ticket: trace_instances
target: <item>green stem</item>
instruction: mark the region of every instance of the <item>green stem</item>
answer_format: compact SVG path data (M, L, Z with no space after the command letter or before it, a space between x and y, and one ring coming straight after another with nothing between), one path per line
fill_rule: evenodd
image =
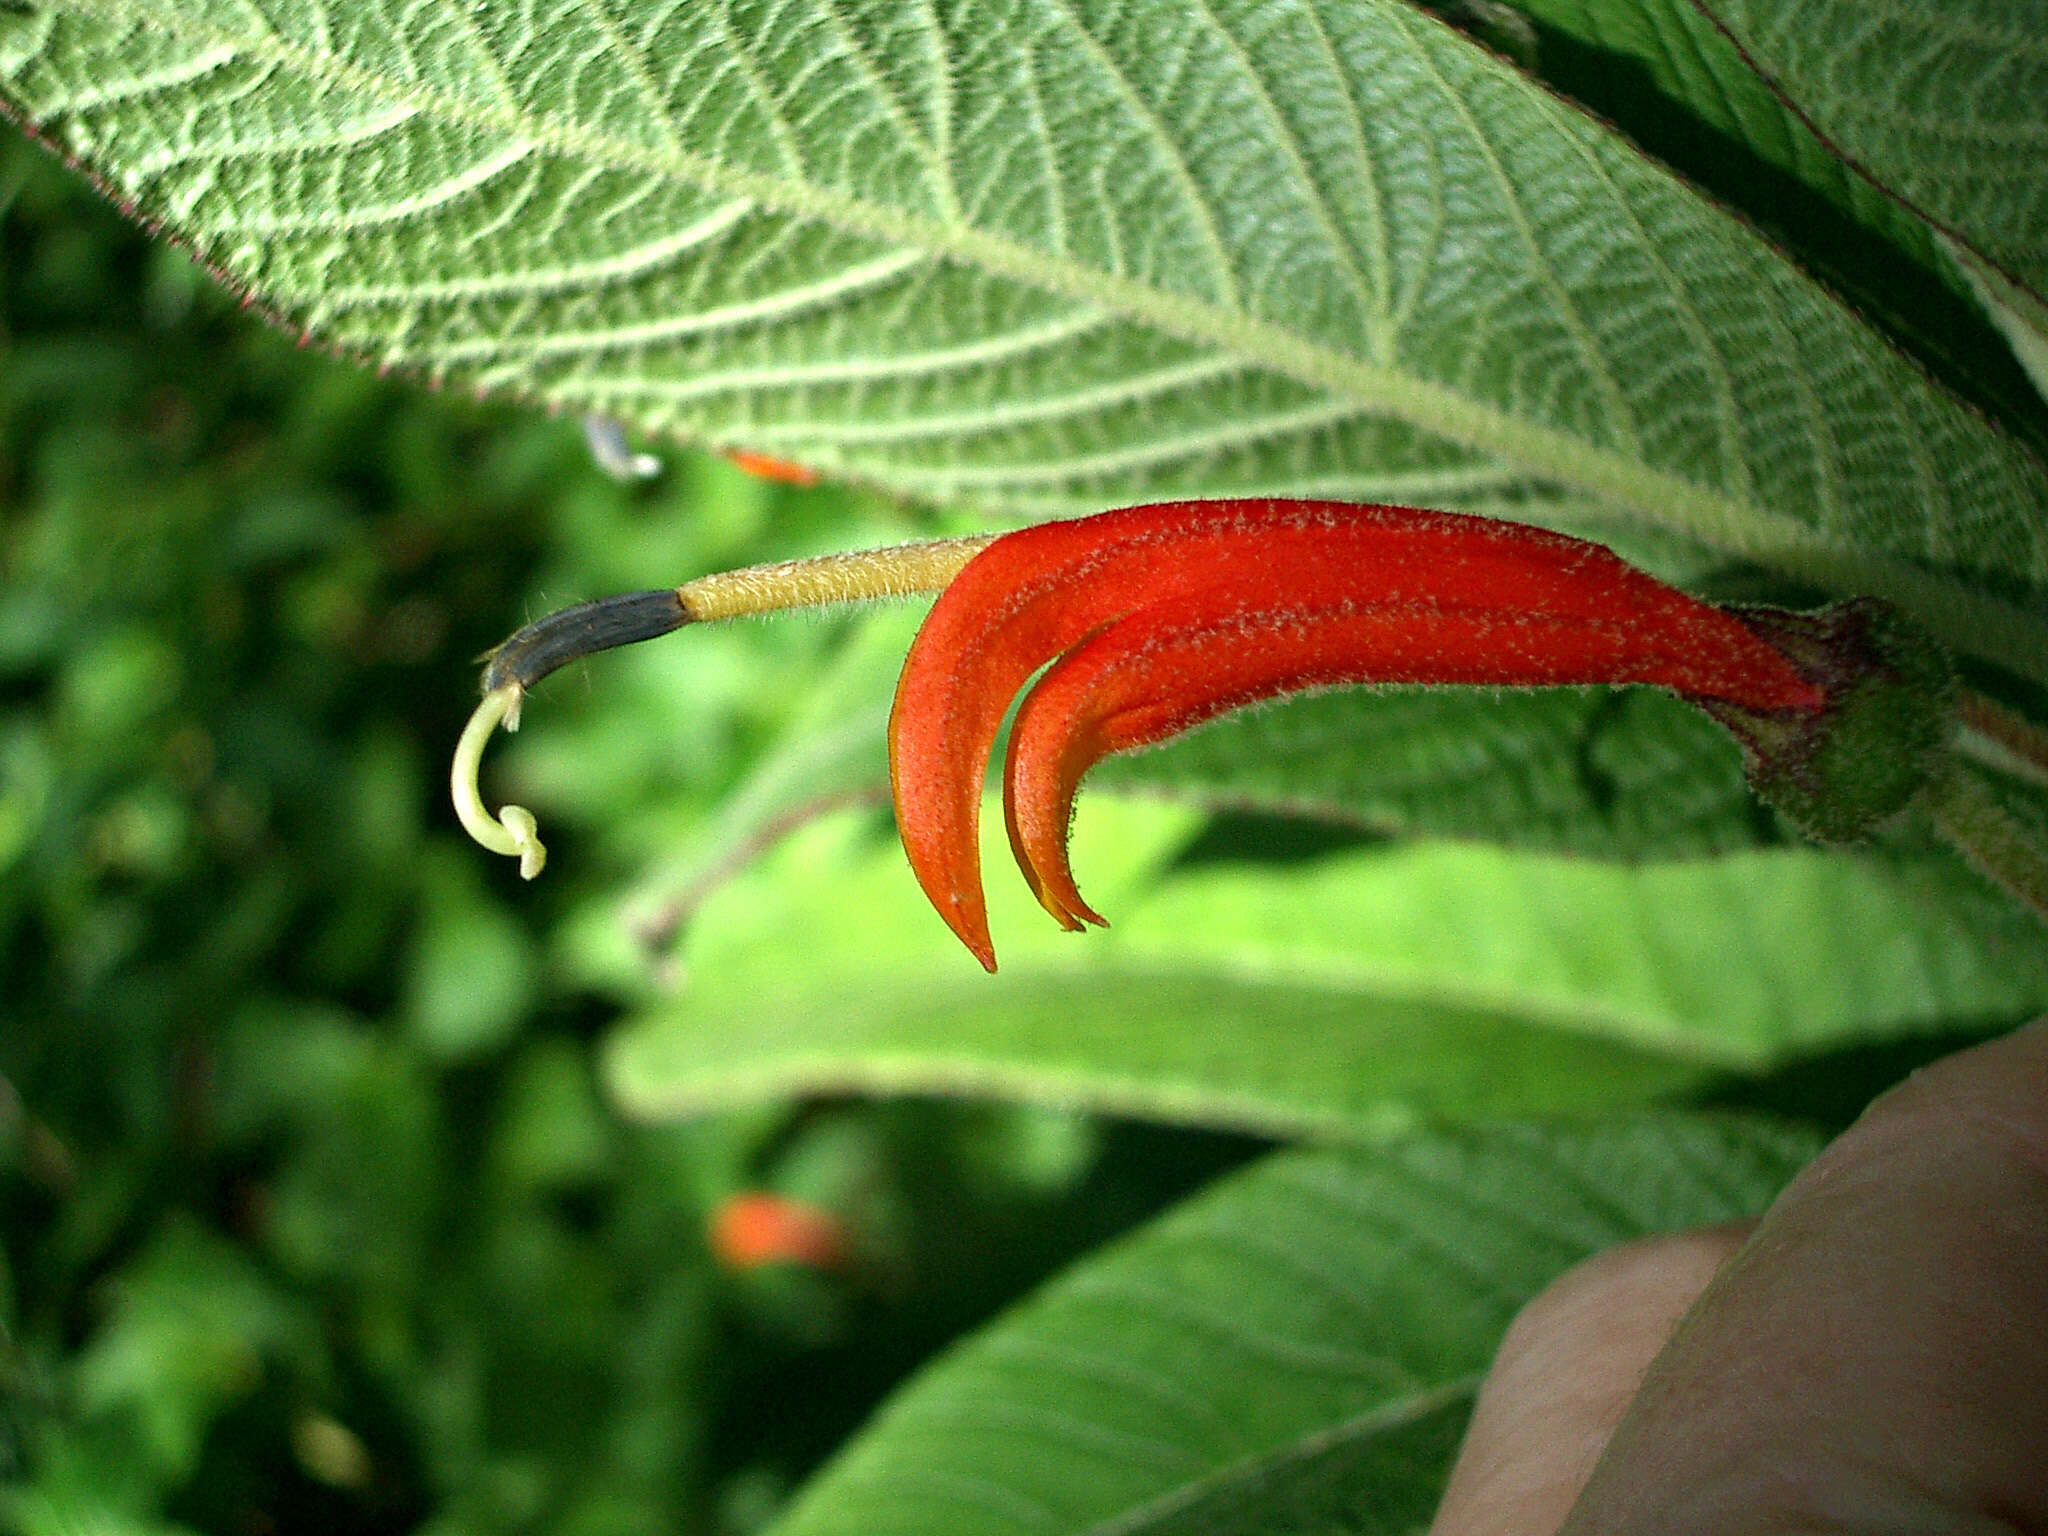
M1978 768L1957 760L1928 789L1929 803L1938 831L1979 870L2048 924L2048 842L2038 829L2027 826L2004 808Z
M1976 691L1963 688L1958 696L1958 717L1965 729L1957 747L1997 768L2048 788L2048 731Z

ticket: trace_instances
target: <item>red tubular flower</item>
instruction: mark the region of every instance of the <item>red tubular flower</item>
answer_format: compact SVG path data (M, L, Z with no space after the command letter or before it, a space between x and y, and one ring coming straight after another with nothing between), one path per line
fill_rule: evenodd
M830 1211L777 1193L756 1190L737 1193L724 1200L711 1215L708 1236L713 1255L723 1267L740 1273L772 1264L793 1264L823 1271L840 1269L849 1257L849 1244L844 1223Z
M942 917L987 969L995 969L977 857L982 774L1011 699L1045 663L1054 662L1019 709L1005 771L1005 803L1012 847L1034 894L1063 927L1102 922L1076 891L1064 850L1072 802L1083 775L1106 754L1158 742L1233 709L1300 689L1357 684L1524 686L1647 684L1764 713L1816 714L1826 696L1742 620L1637 571L1600 546L1537 528L1448 513L1345 503L1242 500L1151 505L1035 527L997 539L947 585L908 654L889 730L899 829L915 875Z

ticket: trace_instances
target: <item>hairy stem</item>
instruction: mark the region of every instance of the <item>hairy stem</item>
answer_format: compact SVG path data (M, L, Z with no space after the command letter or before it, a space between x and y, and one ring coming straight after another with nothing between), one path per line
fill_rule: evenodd
M2048 731L1972 689L1962 689L1958 699L1958 717L1965 729L1957 746L1999 768L2048 787Z
M2016 816L2001 800L1983 770L1959 759L1929 790L1930 808L1938 831L1980 871L2048 924L2048 839L2043 829Z

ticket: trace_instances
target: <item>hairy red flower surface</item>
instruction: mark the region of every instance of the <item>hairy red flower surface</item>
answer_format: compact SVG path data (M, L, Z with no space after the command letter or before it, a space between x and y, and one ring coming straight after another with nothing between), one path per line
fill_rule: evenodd
M980 794L987 762L1011 701L1038 670L1052 663L1018 710L1004 777L1011 846L1035 895L1065 928L1104 921L1080 898L1067 863L1066 840L1073 798L1085 773L1106 754L1156 743L1223 713L1289 692L1344 684L1534 686L1642 683L1767 713L1814 714L1825 696L1743 621L1632 568L1601 546L1534 527L1441 512L1333 502L1233 500L1148 505L1029 528L996 540L967 564L942 593L906 658L890 726L891 768L899 830L914 873L941 916L988 970L995 969L977 853Z

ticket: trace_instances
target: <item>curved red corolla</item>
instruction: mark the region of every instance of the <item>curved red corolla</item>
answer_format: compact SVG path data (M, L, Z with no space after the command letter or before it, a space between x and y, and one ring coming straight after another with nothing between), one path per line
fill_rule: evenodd
M1148 505L1023 530L999 539L974 558L942 593L906 658L890 726L891 767L899 829L914 872L941 916L988 970L995 968L978 865L978 814L985 766L1012 698L1041 667L1054 662L1020 707L1004 774L1011 845L1034 893L1064 927L1101 922L1076 891L1064 850L1072 802L1083 775L1106 754L1155 743L1233 709L1300 689L1357 684L1524 686L1643 683L1767 712L1816 712L1825 699L1782 655L1734 617L1632 568L1601 546L1532 527L1435 511L1331 502L1236 500Z

